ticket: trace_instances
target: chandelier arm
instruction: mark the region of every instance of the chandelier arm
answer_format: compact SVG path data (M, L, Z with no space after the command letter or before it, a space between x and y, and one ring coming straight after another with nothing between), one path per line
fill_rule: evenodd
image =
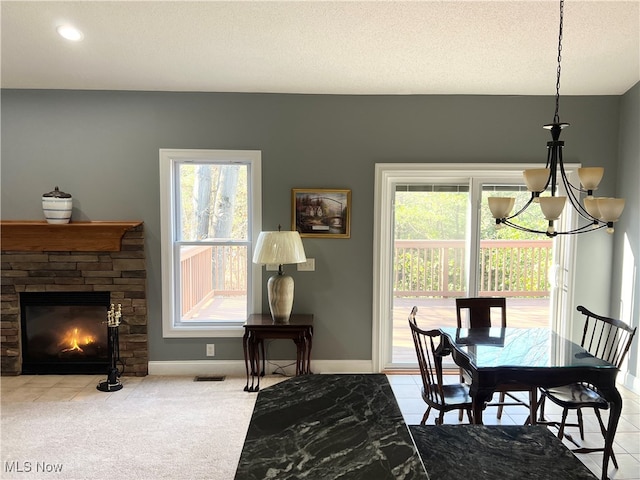
M565 187L567 196L571 205L582 218L590 222L590 224L586 226L591 227L594 223L600 225L602 222L598 219L590 214L582 205L578 196L577 197L573 189L576 189L569 180L565 170L562 158L562 149L559 150L559 162L562 181ZM577 189L578 191L582 191L581 189Z
M532 194L530 198L524 205L521 209L514 214L510 216L505 218L505 220L508 220L516 217L525 211L531 204L534 200L534 195Z
M500 222L502 223L509 226L509 227L522 231L530 233L543 234L547 234L549 233L545 230L538 230L532 229L516 224L512 222L507 219L505 219Z
M557 235L570 235L583 233L587 232L601 229L607 227L607 225L605 224L601 224L596 226L591 224L587 224L577 228L573 230L562 232L556 232Z
M543 192L547 190L547 189L552 182L553 157L553 148L549 146L548 145L547 152L547 158L545 168L549 169L549 175L547 179L547 181L544 187Z
M510 221L505 219L500 222L512 228L529 233L544 234L550 237L554 237L558 235L569 235L578 234L593 230L599 230L608 226L605 224L601 224L597 226L594 226L590 224L584 225L573 230L565 231L556 231L552 234L550 234L545 230L537 230L524 227L516 224Z

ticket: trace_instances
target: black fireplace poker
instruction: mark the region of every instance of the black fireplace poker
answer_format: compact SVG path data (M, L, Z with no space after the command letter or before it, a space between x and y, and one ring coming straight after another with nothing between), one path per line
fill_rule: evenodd
M119 347L119 329L121 313L121 304L117 304L117 310L112 303L107 316L108 334L109 365L107 375L107 379L96 386L97 390L105 392L112 392L120 390L124 387L119 379L122 373L118 368L118 363L121 363Z

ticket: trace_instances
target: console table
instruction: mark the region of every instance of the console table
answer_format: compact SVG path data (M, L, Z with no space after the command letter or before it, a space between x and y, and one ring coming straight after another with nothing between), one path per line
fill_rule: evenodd
M270 314L251 314L244 325L243 347L247 380L244 390L250 392L258 392L260 377L265 375L265 362L264 339L292 339L297 346L296 375L307 374L311 373L310 368L313 328L313 314L292 314L288 323L274 323ZM262 368L260 371L260 355L262 355Z

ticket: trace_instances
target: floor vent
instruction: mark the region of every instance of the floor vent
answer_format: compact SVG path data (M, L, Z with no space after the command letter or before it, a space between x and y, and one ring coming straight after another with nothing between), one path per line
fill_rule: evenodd
M219 381L224 381L226 377L227 376L195 376L194 381L198 382Z

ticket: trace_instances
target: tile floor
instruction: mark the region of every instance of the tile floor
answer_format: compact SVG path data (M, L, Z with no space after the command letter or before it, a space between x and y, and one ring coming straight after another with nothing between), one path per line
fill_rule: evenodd
M147 382L157 385L159 377L123 377L123 384L127 387L118 392L107 393L97 391L95 387L98 382L104 380L104 376L81 375L53 375L25 376L1 377L0 382L2 403L8 402L95 401L118 401L137 396L136 391ZM614 446L619 467L616 471L611 464L609 475L612 480L640 480L640 396L620 386L620 391L624 402L622 415L617 432ZM412 375L387 375L405 420L407 424L419 424L426 406L420 396L420 377ZM521 407L508 407L504 411L502 419L498 420L495 415L495 407L490 407L485 411L484 418L485 423L507 425L524 423L528 413ZM585 444L601 445L602 439L594 414L585 412ZM590 454L578 454L577 457L599 477L602 458L600 452ZM556 420L560 420L560 410L549 402L546 408L547 418ZM245 379L229 379L222 388L241 388ZM261 383L262 388L285 379L285 377L267 376ZM210 388L219 382L192 382L192 376L188 379L195 388ZM458 423L458 412L451 412L445 415L445 422L449 424ZM433 424L435 418L433 412L426 424ZM162 396L171 395L163 389ZM145 395L149 395L149 390L145 388ZM606 423L606 412L604 418Z
M619 466L617 470L609 463L609 477L613 480L640 480L640 397L627 389L619 387L623 400L623 410L616 434L614 445L614 450ZM426 406L420 395L421 381L419 376L407 375L387 375L407 424L419 424L426 409ZM527 409L517 406L506 406L500 421L496 416L497 407L488 407L483 414L483 420L486 425L495 424L500 425L523 424L528 415ZM597 447L604 444L597 420L592 411L585 410L583 414L585 427L585 446ZM598 453L575 454L599 479L602 466L602 454ZM548 401L545 407L545 416L550 420L561 420L561 409ZM445 413L445 424L467 423L466 414L462 422L458 422L458 411ZM433 409L427 421L428 425L434 425L435 417ZM575 438L579 440L578 428L566 427L569 433L575 432ZM574 421L576 413L570 412L568 419ZM566 446L576 448L573 444L565 440ZM605 425L608 417L605 411L603 418ZM555 434L558 429L551 429Z

